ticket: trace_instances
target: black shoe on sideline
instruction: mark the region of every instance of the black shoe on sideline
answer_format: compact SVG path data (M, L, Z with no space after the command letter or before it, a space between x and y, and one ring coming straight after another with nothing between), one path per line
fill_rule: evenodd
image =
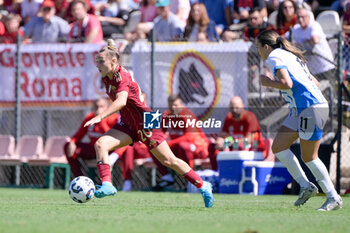
M173 188L174 182L175 181L171 181L161 180L156 186L152 187L152 191L154 191L158 192L163 191L168 188Z

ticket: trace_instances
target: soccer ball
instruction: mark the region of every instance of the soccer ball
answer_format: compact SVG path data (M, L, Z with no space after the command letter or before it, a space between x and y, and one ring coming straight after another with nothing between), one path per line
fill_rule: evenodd
M85 176L81 176L74 178L71 182L69 188L69 194L72 199L76 202L80 203L84 203L87 202L93 198L95 191L95 186L93 181L89 178Z

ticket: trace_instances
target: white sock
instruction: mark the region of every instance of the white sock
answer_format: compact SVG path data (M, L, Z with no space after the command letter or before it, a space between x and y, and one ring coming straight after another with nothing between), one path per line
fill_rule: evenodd
M291 175L294 179L299 184L301 188L306 188L309 186L309 182L305 174L300 165L299 161L290 149L289 149L282 151L275 154L275 155L283 164L288 170Z
M202 187L199 188L199 190L204 190L206 188L207 184L207 182L203 181L203 183Z
M117 160L118 160L119 156L117 153L114 152L110 154L109 157L109 163L111 168L112 168Z
M122 191L125 192L131 191L132 187L132 183L131 180L125 180L124 182Z
M173 176L169 173L165 175L162 177L162 181L163 180L170 182L173 182L174 180Z
M336 191L331 180L328 172L327 169L322 161L318 158L316 158L316 159L306 163L306 164L311 171L314 176L315 176L316 180L322 189L322 191L326 194L328 198L334 198L338 201L339 196Z

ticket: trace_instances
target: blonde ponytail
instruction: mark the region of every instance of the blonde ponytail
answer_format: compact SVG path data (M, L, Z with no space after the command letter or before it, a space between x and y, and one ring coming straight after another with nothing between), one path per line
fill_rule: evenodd
M116 57L118 60L119 62L120 58L120 54L117 47L116 46L115 41L112 39L107 39L107 45L100 50L100 53L106 51L111 58Z
M116 49L115 42L113 39L107 39L107 48L112 50Z

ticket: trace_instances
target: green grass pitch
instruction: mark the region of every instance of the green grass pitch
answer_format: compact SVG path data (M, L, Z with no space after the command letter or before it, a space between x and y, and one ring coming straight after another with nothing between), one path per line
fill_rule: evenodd
M207 233L226 232L240 232L244 233L253 232L282 233L286 232L301 233L323 232L328 233L350 232L350 197L343 197L344 205L342 210L327 212L318 212L314 210L321 206L325 200L325 196L318 196L311 199L304 206L297 208L292 205L298 196L284 195L270 196L230 195L215 194L215 200L214 207L210 209L205 208L200 194L176 193L133 192L127 193L118 192L116 196L99 199L95 198L88 203L80 204L73 202L68 195L68 191L58 190L28 189L12 189L0 188L0 233L25 232L42 233L69 233L106 233L110 232L117 233L142 232L162 233L179 232L185 233L192 232Z

